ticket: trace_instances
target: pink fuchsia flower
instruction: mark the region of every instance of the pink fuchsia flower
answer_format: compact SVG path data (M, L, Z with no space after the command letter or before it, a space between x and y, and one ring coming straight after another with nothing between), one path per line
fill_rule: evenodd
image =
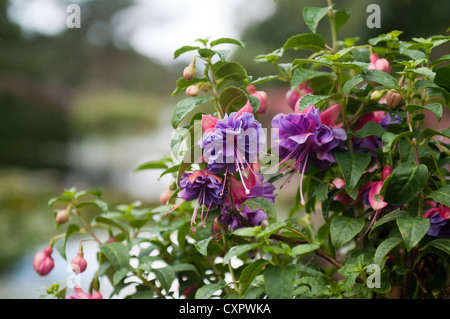
M87 262L84 258L83 255L84 255L82 251L79 251L75 257L71 260L71 267L73 271L77 274L84 272L87 267Z
M386 207L389 204L385 202L384 203L383 198L380 194L381 189L384 181L392 172L392 167L386 166L388 167L383 168L382 173L382 179L379 181L374 181L370 182L364 186L361 190L359 194L365 199L365 195L367 195L367 199L369 204L374 211L380 210Z
M450 238L450 208L442 204L439 204L435 202L428 202L425 204L433 206L429 210L428 209L422 217L430 219L430 227L427 234L434 237L445 238Z
M346 207L347 206L351 203L352 199L344 192L339 192L334 198L335 201L339 201L343 203ZM341 178L335 178L332 183L337 189L344 189L345 185L345 181Z
M251 84L247 86L246 91L252 96L257 97L260 102L260 107L256 113L259 114L264 114L266 111L268 101L268 97L266 92L262 91L257 91L255 87ZM248 101L247 104L250 104Z
M298 104L301 98L305 97L304 96L313 94L314 92L310 87L309 89L308 83L309 82L305 81L292 90L289 90L286 94L286 101L289 106L293 109L298 108Z
M51 247L49 246L43 251L45 252L38 252L35 256L33 262L33 266L36 272L41 276L46 276L54 267L54 261L52 257L51 256L52 252L53 252Z
M75 295L71 295L67 298L72 299L103 299L101 294L97 291L94 291L92 295L83 291L79 286L75 286L74 289Z
M335 161L333 151L342 147L342 143L347 137L345 131L341 128L331 127L322 123L322 118L319 110L312 106L298 114L279 114L274 117L272 121L272 126L278 133L275 139L273 148L281 160L274 168L282 164L285 164L284 168L279 172L282 173L288 170L292 170L291 176L296 172L301 172L300 187L301 205L305 204L302 191L302 185L303 177L311 161L319 168L324 169L328 169L328 165ZM330 122L326 116L326 121L330 124L334 124L330 114ZM333 113L337 108L335 106ZM289 176L286 182L290 180Z
M381 58L376 54L371 54L370 57L370 64L368 68L369 70L372 69L373 69L391 74L392 72L391 66L387 60L383 58Z
M60 224L66 223L70 218L70 209L63 209L58 212L56 216L56 222Z

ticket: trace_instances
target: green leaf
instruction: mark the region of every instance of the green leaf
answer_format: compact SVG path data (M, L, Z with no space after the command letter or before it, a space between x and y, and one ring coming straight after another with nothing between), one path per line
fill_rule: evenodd
M262 259L258 259L246 266L241 273L239 280L240 295L241 295L245 294L248 289L255 278L257 276L258 276L261 271L268 262L267 260Z
M210 42L210 46L213 47L220 44L233 44L245 49L245 45L243 42L236 39L230 38L220 38Z
M116 271L113 276L113 285L116 286L125 278L130 271L130 268L128 267L124 267L126 268L122 268Z
M164 170L168 168L167 164L165 162L158 160L156 161L152 161L141 164L139 167L134 170L135 172L150 169L164 169Z
M197 269L194 265L186 263L181 263L183 264L177 264L172 266L172 268L175 273L180 272L193 272L199 276L200 277L201 277Z
M83 190L85 191L80 191L75 194L74 197L76 199L78 199L84 196L88 195L92 195L98 197L102 196L102 191L98 190Z
M397 224L406 246L408 252L423 238L423 236L428 232L430 225L430 221L428 218L416 217L406 217L404 218L400 218L396 220Z
M53 206L55 203L60 202L71 202L71 198L64 196L59 196L61 197L57 197L51 198L48 202L48 206Z
M76 205L76 208L81 208L87 206L95 206L99 208L105 213L108 211L108 207L107 203L101 200L96 199L94 200L82 202Z
M307 95L300 99L299 110L302 111L306 108L317 103L327 99L339 99L341 95L339 94L335 94L331 95Z
M264 244L262 243L254 243L252 244L246 244L232 247L225 256L223 260L223 264L227 264L231 259L232 257L241 255L251 250L253 250L262 246Z
M383 133L382 138L383 152L385 153L389 153L397 141L398 139L402 138L413 137L414 133L410 131L406 131L399 134L397 134L390 132L387 131Z
M237 236L247 237L251 237L255 236L259 233L261 232L261 226L255 226L253 227L245 227L237 229L232 233Z
M334 13L335 17L333 18L335 19L336 31L339 32L339 31L346 22L347 22L351 15L351 12L343 9L341 10L335 10Z
M377 248L375 252L374 259L374 263L380 265L381 265L383 259L391 250L402 242L402 237L398 233L393 236L388 237L388 238L381 243Z
M162 287L167 292L169 291L172 284L175 279L175 273L172 268L173 267L167 266L165 267L152 269L152 271L156 276Z
M294 282L296 278L297 270L296 265L291 264L282 268L272 265L268 266L264 273L264 282L267 294L270 299L290 299L293 297L294 287Z
M245 201L244 204L245 205L252 210L256 210L260 209L264 211L270 220L271 219L276 217L276 213L274 205L269 199L262 197L257 197L255 198L251 198Z
M344 175L345 185L346 190L352 190L357 184L360 178L369 164L371 159L370 154L368 153L362 153L354 152L356 153L344 152L335 152L335 157Z
M435 79L435 72L434 72L430 69L426 67L422 67L411 70L411 71L417 74L423 75L427 77L428 79L433 80Z
M351 218L343 216L338 216L333 218L330 225L330 233L332 242L335 248L338 249L348 242L354 237L363 229L364 225L364 219L360 218Z
M100 250L106 257L113 266L116 271L120 270L121 268L125 268L129 267L130 258L128 250L124 245L118 242L113 242L111 243L104 244L100 246Z
M416 197L424 188L428 181L428 168L423 164L416 165L411 163L403 163L394 169L392 173L384 183L387 183L384 196L384 201L392 205L397 206L404 205Z
M317 27L321 19L326 16L328 12L332 7L333 6L321 8L319 7L315 7L305 6L303 10L303 17L308 27L310 28L312 32L316 33Z
M316 198L320 201L323 202L327 200L328 198L329 183L327 182L328 183L323 183L316 186L315 189Z
M335 77L336 75L335 73L331 72L318 71L304 68L297 68L294 72L292 79L291 85L291 89L295 89L296 88L302 83L306 81L317 77L324 76Z
M223 110L225 110L225 113L229 113L237 111L241 108L246 104L248 100L247 96L244 91L234 86L231 86L224 89L220 94L219 98L219 102Z
M212 239L212 236L208 237L208 238L195 242L194 245L198 252L204 256L208 255L207 254L207 248L209 243Z
M343 86L343 91L345 95L348 95L354 87L364 81L364 78L361 76L358 76L350 78Z
M178 102L178 103L175 107L174 112L173 110L171 122L173 127L176 128L185 117L192 111L199 106L209 102L213 99L210 97L188 97Z
M209 299L214 293L223 288L227 285L225 281L221 280L217 283L203 286L198 289L195 294L195 299Z
M284 44L283 49L295 48L301 48L318 52L325 49L325 44L323 36L313 33L308 33L306 34L301 34L290 37Z
M407 212L399 210L395 210L395 211L389 213L384 216L380 219L375 222L371 228L369 235L370 237L370 233L376 228L384 224L397 219L397 218L401 218L406 217L408 216Z
M273 234L278 232L281 229L287 226L287 223L283 221L272 221L274 222L270 222L270 223L266 228L255 236L259 238L269 236Z
M375 122L369 121L360 129L354 133L354 136L361 138L363 138L374 135L380 137L382 137L385 131L385 129Z
M63 259L67 260L66 253L66 245L68 240L70 236L78 232L79 232L80 229L77 225L73 224L69 224L67 228L66 227L65 237L61 239L56 242L56 248L59 253L62 257Z
M412 104L405 106L405 111L412 113L413 113L418 110L427 110L433 112L436 116L436 117L439 123L442 117L443 111L442 105L439 103L432 103L423 106L419 105Z
M450 92L450 65L446 65L446 66L438 68L435 70L436 74L434 79L434 83L435 83L446 90L446 91Z
M400 88L398 83L396 79L387 73L382 71L371 69L364 73L362 76L366 81L371 81L382 85L392 89L396 89L396 90L400 91Z
M171 95L173 96L181 92L185 92L188 87L195 84L204 82L208 81L206 79L196 78L194 78L188 81L187 81L183 76L176 81L176 88L172 93Z
M445 252L450 255L450 239L440 238L439 238L430 242L420 250L423 250L429 246L431 246L441 250Z
M450 207L450 185L447 185L437 190L432 192L428 197L433 199L433 200L442 204L446 206Z
M314 251L319 248L320 248L320 246L316 244L302 244L294 247L291 251L290 255L293 257L300 255L309 253Z
M191 46L184 46L178 49L174 52L174 56L173 58L175 59L181 55L182 54L186 52L187 52L199 49L199 47Z
M447 138L450 138L450 129L446 129L439 132L429 128L426 128L423 132L423 138L428 138L437 135L443 136Z
M230 80L238 81L247 80L248 76L246 71L244 67L240 64L236 62L228 62L220 66L215 75L216 75L217 79Z

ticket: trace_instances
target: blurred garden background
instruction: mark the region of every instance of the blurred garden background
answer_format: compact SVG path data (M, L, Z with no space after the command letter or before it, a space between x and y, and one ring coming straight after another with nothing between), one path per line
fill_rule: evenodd
M184 45L192 45L197 38L236 37L246 44L246 50L233 51L234 59L246 66L249 74L256 77L276 73L271 65L255 63L254 57L277 49L292 35L310 32L302 18L303 6L326 6L326 0L64 0L0 0L0 298L37 298L40 294L39 287L64 280L68 275L67 263L55 255L56 269L47 277L41 278L33 271L32 260L36 252L43 249L50 237L58 233L53 222L53 213L46 203L50 198L75 185L78 189L99 189L103 191L103 199L112 206L141 200L146 207L159 205L159 196L172 182L168 176L158 179L160 171L132 173L143 162L170 156L171 112L179 97L171 97L176 81L192 57L187 54L173 61L173 51ZM349 21L338 34L340 39L360 37L357 44L366 44L368 39L393 30L402 30L401 40L447 33L450 26L450 0L423 1L419 0L338 0L336 4L337 9L346 9L352 13ZM261 121L267 125L275 113L289 111L284 99L287 84L270 82L257 88L267 90L269 96L268 113L261 116ZM70 29L66 27L67 6L73 3L81 6L81 29ZM367 6L374 3L381 7L381 29L370 29L366 26ZM318 32L330 38L327 21L319 25ZM441 55L450 53L449 45L442 45L433 53ZM448 116L440 122L430 124L448 127ZM68 246L74 254L76 248ZM282 197L277 205L283 205Z

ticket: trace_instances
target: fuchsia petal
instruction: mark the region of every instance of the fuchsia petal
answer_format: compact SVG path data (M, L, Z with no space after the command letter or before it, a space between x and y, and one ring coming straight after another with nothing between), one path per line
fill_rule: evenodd
M253 114L253 109L250 103L251 102L247 102L237 113L235 117L235 119L239 118L243 113L248 113Z
M320 116L322 124L332 127L335 126L337 120L339 116L341 111L341 107L339 104L335 104L324 111L320 114Z
M205 132L209 132L209 131L213 130L218 120L219 119L213 116L209 115L202 114L202 127Z
M440 209L439 210L439 214L442 219L446 219L446 220L450 219L450 208L446 206L440 205L439 204Z
M385 181L387 177L391 174L393 170L392 167L388 166L386 167L384 167L382 171L382 181Z
M379 210L387 206L388 205L387 203L383 201L383 197L381 196L379 196L380 201L375 200L375 196L379 194L383 184L380 180L380 182L376 182L376 184L372 187L371 188L369 192L369 202L371 207L375 210Z

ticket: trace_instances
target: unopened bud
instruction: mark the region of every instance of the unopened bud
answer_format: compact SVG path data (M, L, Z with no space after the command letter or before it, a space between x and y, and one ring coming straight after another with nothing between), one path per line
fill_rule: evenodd
M84 259L82 250L81 252L80 250L75 257L71 260L71 267L73 271L77 274L84 272L87 267L87 261Z
M168 202L173 193L173 191L169 189L168 189L164 191L160 194L160 202L162 205L166 205Z
M373 69L391 74L392 72L392 70L389 61L383 58L378 58L380 57L376 54L372 54L370 57L370 61L371 61L369 66L368 69Z
M386 95L386 103L389 108L393 110L394 110L400 107L404 102L404 100L402 96L398 93L394 91L390 90Z
M371 100L376 101L380 100L383 95L383 92L381 91L375 90L377 91L372 92L371 97L370 95Z
M211 84L208 82L203 82L199 84L200 89L204 92L208 92L211 88Z
M60 224L66 223L70 218L70 210L68 209L64 209L59 211L56 216L56 222Z
M183 75L187 82L191 80L196 76L197 72L197 71L193 65L194 64L189 64L185 69L184 67Z
M189 86L186 90L186 94L189 96L194 97L198 95L199 93L199 89L198 85L193 85Z
M44 251L45 252L38 252L35 256L33 262L33 266L36 272L41 276L46 276L54 267L54 261L52 257L51 258L52 250L52 249L49 245Z
M117 239L114 237L110 237L109 239L108 237L107 243L117 242Z

